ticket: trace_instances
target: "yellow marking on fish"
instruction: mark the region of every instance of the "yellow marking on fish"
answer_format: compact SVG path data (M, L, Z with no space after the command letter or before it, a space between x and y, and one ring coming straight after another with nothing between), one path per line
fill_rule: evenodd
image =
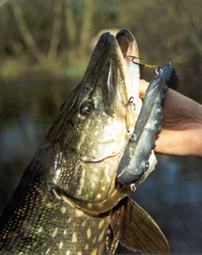
M80 251L76 254L78 255L82 255L82 252Z
M71 219L72 218L68 218L66 222L67 224L70 223Z
M96 241L96 237L94 237L93 242L94 244Z
M61 209L61 211L63 214L66 213L67 208L63 206Z
M100 221L100 222L98 226L99 229L101 229L105 221L104 220Z
M48 254L50 250L50 248L48 248L46 252L46 254Z
M99 242L102 241L105 233L105 230L103 230L101 234L99 236L98 240Z
M103 246L106 244L104 243L101 245L100 246L99 253L97 254L101 254L102 249L103 251Z
M70 255L70 251L68 250L67 249L66 255Z
M93 207L91 203L88 203L87 206L89 209L93 209L91 208Z
M92 255L96 255L97 253L97 248L93 250L91 254Z
M74 232L72 237L72 241L73 243L77 242L77 236L76 232Z
M90 249L89 248L89 245L87 243L84 248L86 250Z
M86 219L85 222L84 220L81 226L84 227L86 223Z
M76 215L80 217L84 215L84 213L80 210L76 209Z
M87 230L87 238L90 239L91 235L91 229L89 227Z
M101 196L101 194L97 194L96 198L97 196L98 200Z
M55 228L52 234L52 238L54 238L58 230L58 228Z
M38 233L43 232L43 227L40 227L38 231Z
M61 249L63 245L63 242L60 242L59 247L59 249Z
M66 229L65 231L64 229L64 235L68 234L67 233Z

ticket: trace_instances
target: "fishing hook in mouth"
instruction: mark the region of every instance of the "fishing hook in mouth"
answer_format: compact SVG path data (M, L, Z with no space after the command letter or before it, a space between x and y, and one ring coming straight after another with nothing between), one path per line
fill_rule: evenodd
M135 63L134 59L139 59L146 60L143 58L130 55L127 55L126 59L128 59L130 61L132 58L132 62L136 64L140 64L136 62Z
M129 55L125 58L130 61L132 60L133 63L138 65L142 68L146 68L144 67L149 68L155 70L157 70L155 69L159 66L153 65L149 65L136 62L135 59L139 59L146 60L144 58L132 56L133 55Z

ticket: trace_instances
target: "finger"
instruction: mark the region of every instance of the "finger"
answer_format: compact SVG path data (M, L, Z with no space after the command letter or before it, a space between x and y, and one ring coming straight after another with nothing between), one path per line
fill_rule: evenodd
M149 84L150 83L142 79L140 81L139 96L140 98L144 98L145 96L145 94Z

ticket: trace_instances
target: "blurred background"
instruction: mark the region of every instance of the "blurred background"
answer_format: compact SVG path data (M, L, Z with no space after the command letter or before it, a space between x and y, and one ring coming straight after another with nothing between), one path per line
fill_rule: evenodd
M130 29L136 37L143 63L157 65L172 62L177 70L181 81L180 92L202 104L202 0L196 0L163 0L159 1L133 0L122 1L118 0L50 0L46 1L36 0L11 0L0 6L0 214L11 197L26 167L31 160L37 148L42 142L59 110L60 106L67 95L80 81L86 68L93 49L100 33L105 30L115 32L124 27ZM158 155L158 164L156 169L142 185L136 190L135 199L154 219L159 225L169 241L171 249L171 254L202 254L202 163L201 159L194 157L174 157ZM120 247L117 254L134 254ZM143 73L145 79L151 80L152 72Z

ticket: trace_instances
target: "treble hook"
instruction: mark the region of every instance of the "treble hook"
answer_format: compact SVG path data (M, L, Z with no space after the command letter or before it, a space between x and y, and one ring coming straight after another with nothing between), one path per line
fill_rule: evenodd
M155 73L158 75L161 75L163 71L158 65L155 69Z

